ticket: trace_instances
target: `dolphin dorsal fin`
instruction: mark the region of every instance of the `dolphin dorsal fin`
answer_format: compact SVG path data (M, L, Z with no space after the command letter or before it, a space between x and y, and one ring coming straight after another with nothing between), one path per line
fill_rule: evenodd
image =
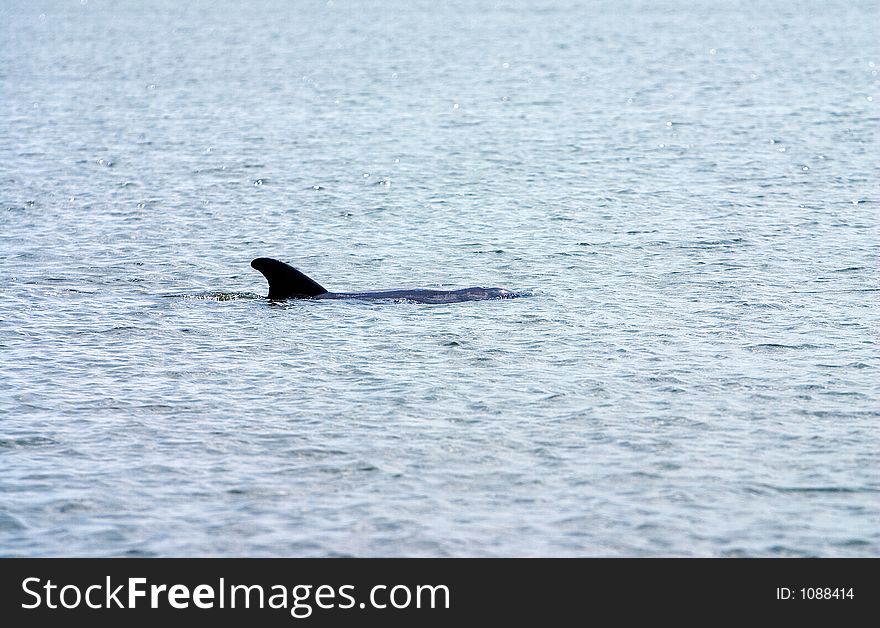
M251 266L263 274L268 282L269 286L269 292L267 298L274 300L280 300L294 298L306 298L318 296L327 292L323 287L295 268L283 262L269 258L258 258L251 261Z

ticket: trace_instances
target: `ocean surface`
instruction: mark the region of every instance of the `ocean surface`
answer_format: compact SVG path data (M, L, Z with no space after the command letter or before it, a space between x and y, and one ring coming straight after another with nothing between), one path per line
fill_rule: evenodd
M880 556L880 142L880 5L875 1L518 1L146 2L5 0L0 1L0 556ZM286 260L332 291L493 286L531 293L524 298L445 304L355 300L269 303L265 279L248 265L259 255Z

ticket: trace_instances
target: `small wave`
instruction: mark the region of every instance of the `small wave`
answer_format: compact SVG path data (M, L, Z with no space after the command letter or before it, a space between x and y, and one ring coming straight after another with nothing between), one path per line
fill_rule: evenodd
M852 362L844 364L834 364L820 363L815 366L825 368L853 368L857 369L874 368L870 365L865 363L859 362Z
M0 449L7 449L31 447L38 447L49 446L58 444L58 441L48 437L40 436L29 436L31 437L26 437L7 439L0 439Z
M705 240L691 242L680 246L679 248L688 249L697 249L719 247L737 245L745 243L745 238L731 238L733 239Z
M26 529L26 525L17 518L10 514L5 512L0 512L0 531L5 531L5 532L22 530Z
M840 494L871 493L875 493L880 492L880 488L868 487L825 486L776 486L768 484L759 484L758 486L780 493L817 493Z
M832 543L834 545L838 547L851 548L865 548L870 547L871 544L868 540L854 538Z
M138 558L149 558L156 557L160 555L155 552L143 549L128 549L124 554L125 557Z
M262 299L262 296L254 293L246 292L229 292L212 291L196 294L178 294L164 295L168 298L177 298L193 300L225 301L240 300L247 300Z
M131 325L121 325L95 330L84 330L73 332L76 335L113 334L123 332L128 332L141 329L139 327Z
M788 350L815 349L822 348L818 345L810 344L790 345L775 343L762 343L760 344L750 345L746 347L747 350L752 351L765 351Z

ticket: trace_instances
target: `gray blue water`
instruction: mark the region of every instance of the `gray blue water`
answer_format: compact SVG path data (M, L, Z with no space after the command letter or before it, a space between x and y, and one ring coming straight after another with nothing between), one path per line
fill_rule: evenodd
M880 556L880 278L878 274L880 6L874 1L520 1L146 2L2 0L0 21L0 555L167 556ZM527 298L447 304L346 301L268 303L265 281L248 263L260 255L287 260L332 291L493 286L533 293Z

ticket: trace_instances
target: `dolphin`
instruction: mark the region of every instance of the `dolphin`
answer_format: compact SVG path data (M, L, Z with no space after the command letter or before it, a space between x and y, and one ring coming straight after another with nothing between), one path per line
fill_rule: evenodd
M297 269L283 262L270 258L261 257L253 260L250 265L264 275L269 285L268 299L273 300L302 299L345 299L410 301L421 303L450 303L479 300L514 298L523 295L501 288L492 288L474 287L455 290L414 289L410 290L390 290L366 292L330 292Z

